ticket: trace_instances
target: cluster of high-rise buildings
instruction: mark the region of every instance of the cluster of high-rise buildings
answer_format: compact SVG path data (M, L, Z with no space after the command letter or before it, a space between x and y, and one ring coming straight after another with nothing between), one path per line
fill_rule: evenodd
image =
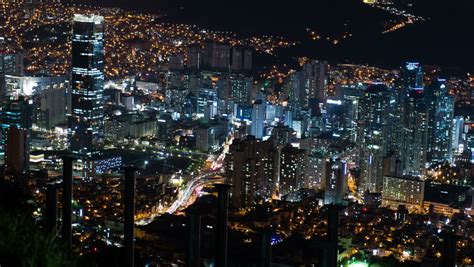
M192 186L203 180L207 183L220 174L230 186L230 202L234 208L243 209L274 200L283 206L300 201L310 195L320 201L308 210L308 219L318 205L363 202L369 207L385 206L397 209L396 220L404 221L409 211L427 211L448 216L458 213L472 212L474 202L469 203L474 147L474 123L469 115L455 113L456 101L450 81L423 70L422 64L410 62L390 74L393 79L384 77L357 79L355 73L363 73L367 67L331 65L321 60L304 60L300 67L274 79L259 78L252 66L253 55L251 49L210 41L188 47L185 53L175 54L161 63L159 75L140 73L129 77L111 80L105 77L105 18L97 15L74 15L71 32L71 68L68 76L28 76L23 53L0 53L0 95L1 105L0 158L8 175L23 175L29 170L45 169L55 172L65 151L78 159L69 171L82 171L82 177L92 178L105 174L117 174L126 161L131 164L155 165L160 159L161 169L145 170L148 179L166 172L185 173ZM158 183L146 187L148 195L167 190L166 185L183 181L171 175L173 181L160 177ZM174 169L165 161L184 156L195 161L186 171ZM125 160L124 151L134 153ZM146 154L144 162L139 153ZM356 217L359 211L350 210Z
M30 147L39 148L45 142L31 131L49 133L46 139L57 138L65 142L49 142L47 150L68 150L83 160L83 170L93 169L92 161L106 147L121 147L121 140L150 138L165 146L171 144L208 153L218 151L230 135L234 138L226 163L227 180L234 185L233 198L236 206L248 206L260 199L280 198L284 196L291 198L301 189L306 188L326 191L326 202L341 202L348 193L347 178L352 177L356 184L358 194L381 193L389 183L384 183L385 177L409 177L424 181L430 166L445 162L453 163L472 149L471 136L465 125L467 118L454 115L455 98L450 93L445 79L425 75L420 63L407 63L398 73L397 79L393 83L381 82L359 83L342 82L336 67L324 61L310 60L303 63L301 69L291 72L282 80L254 80L252 73L252 52L247 49L214 42L209 42L189 47L187 53L172 55L162 76L153 78L134 77L105 83L104 70L104 18L100 16L75 15L72 28L72 65L70 77L36 77L24 75L23 54L2 54L0 58L2 109L2 159L10 166L13 159L25 162L16 166L27 166ZM25 137L8 140L10 129L21 132ZM8 156L8 148L10 144L25 152Z
M348 179L353 177L358 190L350 195L380 194L388 200L393 199L392 189L405 196L400 199L423 198L423 185L416 187L416 196L412 195L411 189L401 186L405 180L421 184L429 177L428 170L438 164L455 163L472 149L468 144L468 128L463 126L464 118L454 116L455 97L450 94L446 80L435 76L426 76L420 63L407 63L399 72L397 79L391 84L379 82L337 85L332 92L328 88L333 79L329 65L324 62L310 61L299 71L292 74L285 80L280 93L286 100L284 106L277 103L274 107L270 99L257 94L253 101L252 112L247 112L247 120L251 125L247 131L238 131L242 137L247 134L255 137L244 137L231 146L229 155L228 180L237 185L233 190L235 201L243 205L249 205L258 199L280 198L304 188L325 190L325 203L340 202L348 195ZM412 202L399 200L397 204L407 204ZM393 179L399 179L399 183L392 183ZM240 114L234 114L237 121ZM265 169L270 166L271 172ZM273 109L277 111L274 117Z

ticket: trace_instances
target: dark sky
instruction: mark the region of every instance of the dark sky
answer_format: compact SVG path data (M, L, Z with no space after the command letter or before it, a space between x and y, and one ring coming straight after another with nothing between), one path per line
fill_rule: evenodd
M306 27L310 27L325 34L336 35L346 31L353 33L353 39L336 47L328 47L323 45L308 43L291 51L295 55L306 54L315 57L322 57L338 60L358 61L383 65L398 65L407 60L419 60L429 64L439 64L448 69L455 71L474 71L473 34L474 0L397 0L407 2L413 1L412 12L430 19L426 22L417 24L387 35L380 34L386 23L393 16L363 4L361 0L294 0L290 1L244 0L235 1L211 0L84 0L71 2L85 2L149 12L163 12L169 15L167 21L190 23L213 29L232 30L240 33L255 34L278 34L299 41L304 40Z

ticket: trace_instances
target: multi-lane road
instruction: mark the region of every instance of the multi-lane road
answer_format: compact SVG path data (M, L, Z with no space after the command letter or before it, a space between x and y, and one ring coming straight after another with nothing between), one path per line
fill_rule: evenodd
M151 215L136 222L136 224L145 225L151 223L156 217L166 213L172 214L183 210L194 202L199 193L199 189L202 187L225 182L221 175L224 171L223 164L230 145L233 139L230 135L228 139L224 145L221 153L217 156L210 156L208 160L210 162L209 167L203 169L201 173L191 178L183 187L179 189L178 196L174 202L167 206L153 209L157 211L150 214Z

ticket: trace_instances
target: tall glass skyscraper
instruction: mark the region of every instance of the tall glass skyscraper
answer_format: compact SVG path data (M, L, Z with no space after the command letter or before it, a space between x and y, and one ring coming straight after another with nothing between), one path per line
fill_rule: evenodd
M402 84L405 89L414 90L422 90L423 88L423 70L419 63L413 62L407 62L405 68L402 69L401 76L403 84Z
M367 190L371 192L381 192L383 183L383 157L387 154L388 134L388 125L387 121L389 117L390 93L391 93L387 87L381 84L374 84L365 90L364 96L360 99L358 125L359 164L361 171L361 178L360 191L364 192Z
M428 130L428 143L427 158L428 162L433 163L451 160L452 154L452 134L454 115L454 104L455 100L454 97L449 95L449 91L445 79L437 79L433 84L426 89L427 93L426 100L429 113Z
M73 23L72 50L72 72L71 105L72 107L69 125L70 131L70 150L76 155L83 158L92 156L98 152L97 147L103 133L103 121L104 113L103 109L104 59L104 17L92 15L94 16L75 15Z

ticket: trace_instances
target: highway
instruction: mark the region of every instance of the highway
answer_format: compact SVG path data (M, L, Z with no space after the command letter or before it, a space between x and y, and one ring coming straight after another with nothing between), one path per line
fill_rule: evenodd
M197 194L199 190L196 190L204 186L212 184L225 182L223 178L216 178L216 175L218 175L218 172L210 172L199 176L194 179L187 184L184 190L180 191L179 195L177 199L170 207L166 212L172 214L185 208L191 204L195 198L193 198L194 194Z
M217 156L209 156L208 160L210 167L203 169L201 174L199 174L186 183L186 184L183 188L179 189L178 198L168 207L154 207L155 212L153 212L146 218L136 221L136 224L141 225L146 225L152 222L156 217L166 213L173 214L184 209L193 203L199 193L199 189L206 186L225 182L221 175L224 171L223 165L225 157L229 150L230 145L234 139L231 134L223 147L222 152Z

